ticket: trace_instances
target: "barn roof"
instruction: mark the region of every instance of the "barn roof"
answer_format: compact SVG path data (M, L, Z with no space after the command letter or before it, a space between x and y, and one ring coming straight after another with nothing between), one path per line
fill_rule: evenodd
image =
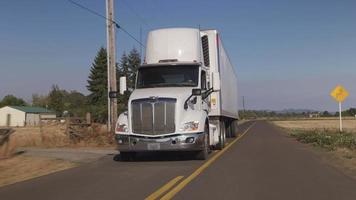
M54 112L45 108L39 107L22 106L21 106L8 106L10 107L24 112L29 113L54 113Z

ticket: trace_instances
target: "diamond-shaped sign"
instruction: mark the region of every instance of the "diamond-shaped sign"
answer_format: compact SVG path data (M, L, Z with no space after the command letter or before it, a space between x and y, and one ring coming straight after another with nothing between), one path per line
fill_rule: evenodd
M348 91L342 86L340 85L338 85L330 94L335 100L339 102L343 102L349 95Z

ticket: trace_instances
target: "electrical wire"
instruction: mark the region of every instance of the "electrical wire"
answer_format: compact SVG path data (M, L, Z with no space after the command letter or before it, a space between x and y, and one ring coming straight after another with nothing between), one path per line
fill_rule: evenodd
M72 0L68 0L68 2L69 2L84 10L85 10L91 13L108 21L110 21L114 24L116 28L120 30L120 29L125 33L132 39L136 41L137 43L143 47L146 47L143 44L130 33L124 28L117 23L116 21L108 19L107 17L91 9L76 2Z
M146 19L144 18L135 11L135 9L133 9L131 5L125 0L122 0L122 1L125 5L131 12L131 14L132 12L134 16L135 15L137 19L138 19L147 26L149 26L149 25Z

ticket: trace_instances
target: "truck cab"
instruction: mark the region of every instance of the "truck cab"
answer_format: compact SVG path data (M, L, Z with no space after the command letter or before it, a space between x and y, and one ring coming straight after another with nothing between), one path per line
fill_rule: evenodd
M160 29L149 32L147 41L145 61L138 69L135 88L130 96L128 103L128 111L120 114L116 124L115 135L122 160L131 159L137 152L154 151L179 151L194 152L197 159L206 159L211 148L223 148L223 141L225 141L226 127L222 125L220 116L211 116L213 103L216 110L217 98L221 101L220 96L215 94L221 90L220 73L213 71L210 55L214 50L209 49L209 43L206 33L197 29L187 28L171 28L167 29ZM211 97L214 93L214 103ZM126 89L120 87L121 91Z

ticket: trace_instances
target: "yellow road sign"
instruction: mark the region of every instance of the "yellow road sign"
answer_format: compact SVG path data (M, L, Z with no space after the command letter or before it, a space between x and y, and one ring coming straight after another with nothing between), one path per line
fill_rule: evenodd
M330 94L335 100L339 102L343 102L349 95L348 91L342 86L340 85L338 85Z

